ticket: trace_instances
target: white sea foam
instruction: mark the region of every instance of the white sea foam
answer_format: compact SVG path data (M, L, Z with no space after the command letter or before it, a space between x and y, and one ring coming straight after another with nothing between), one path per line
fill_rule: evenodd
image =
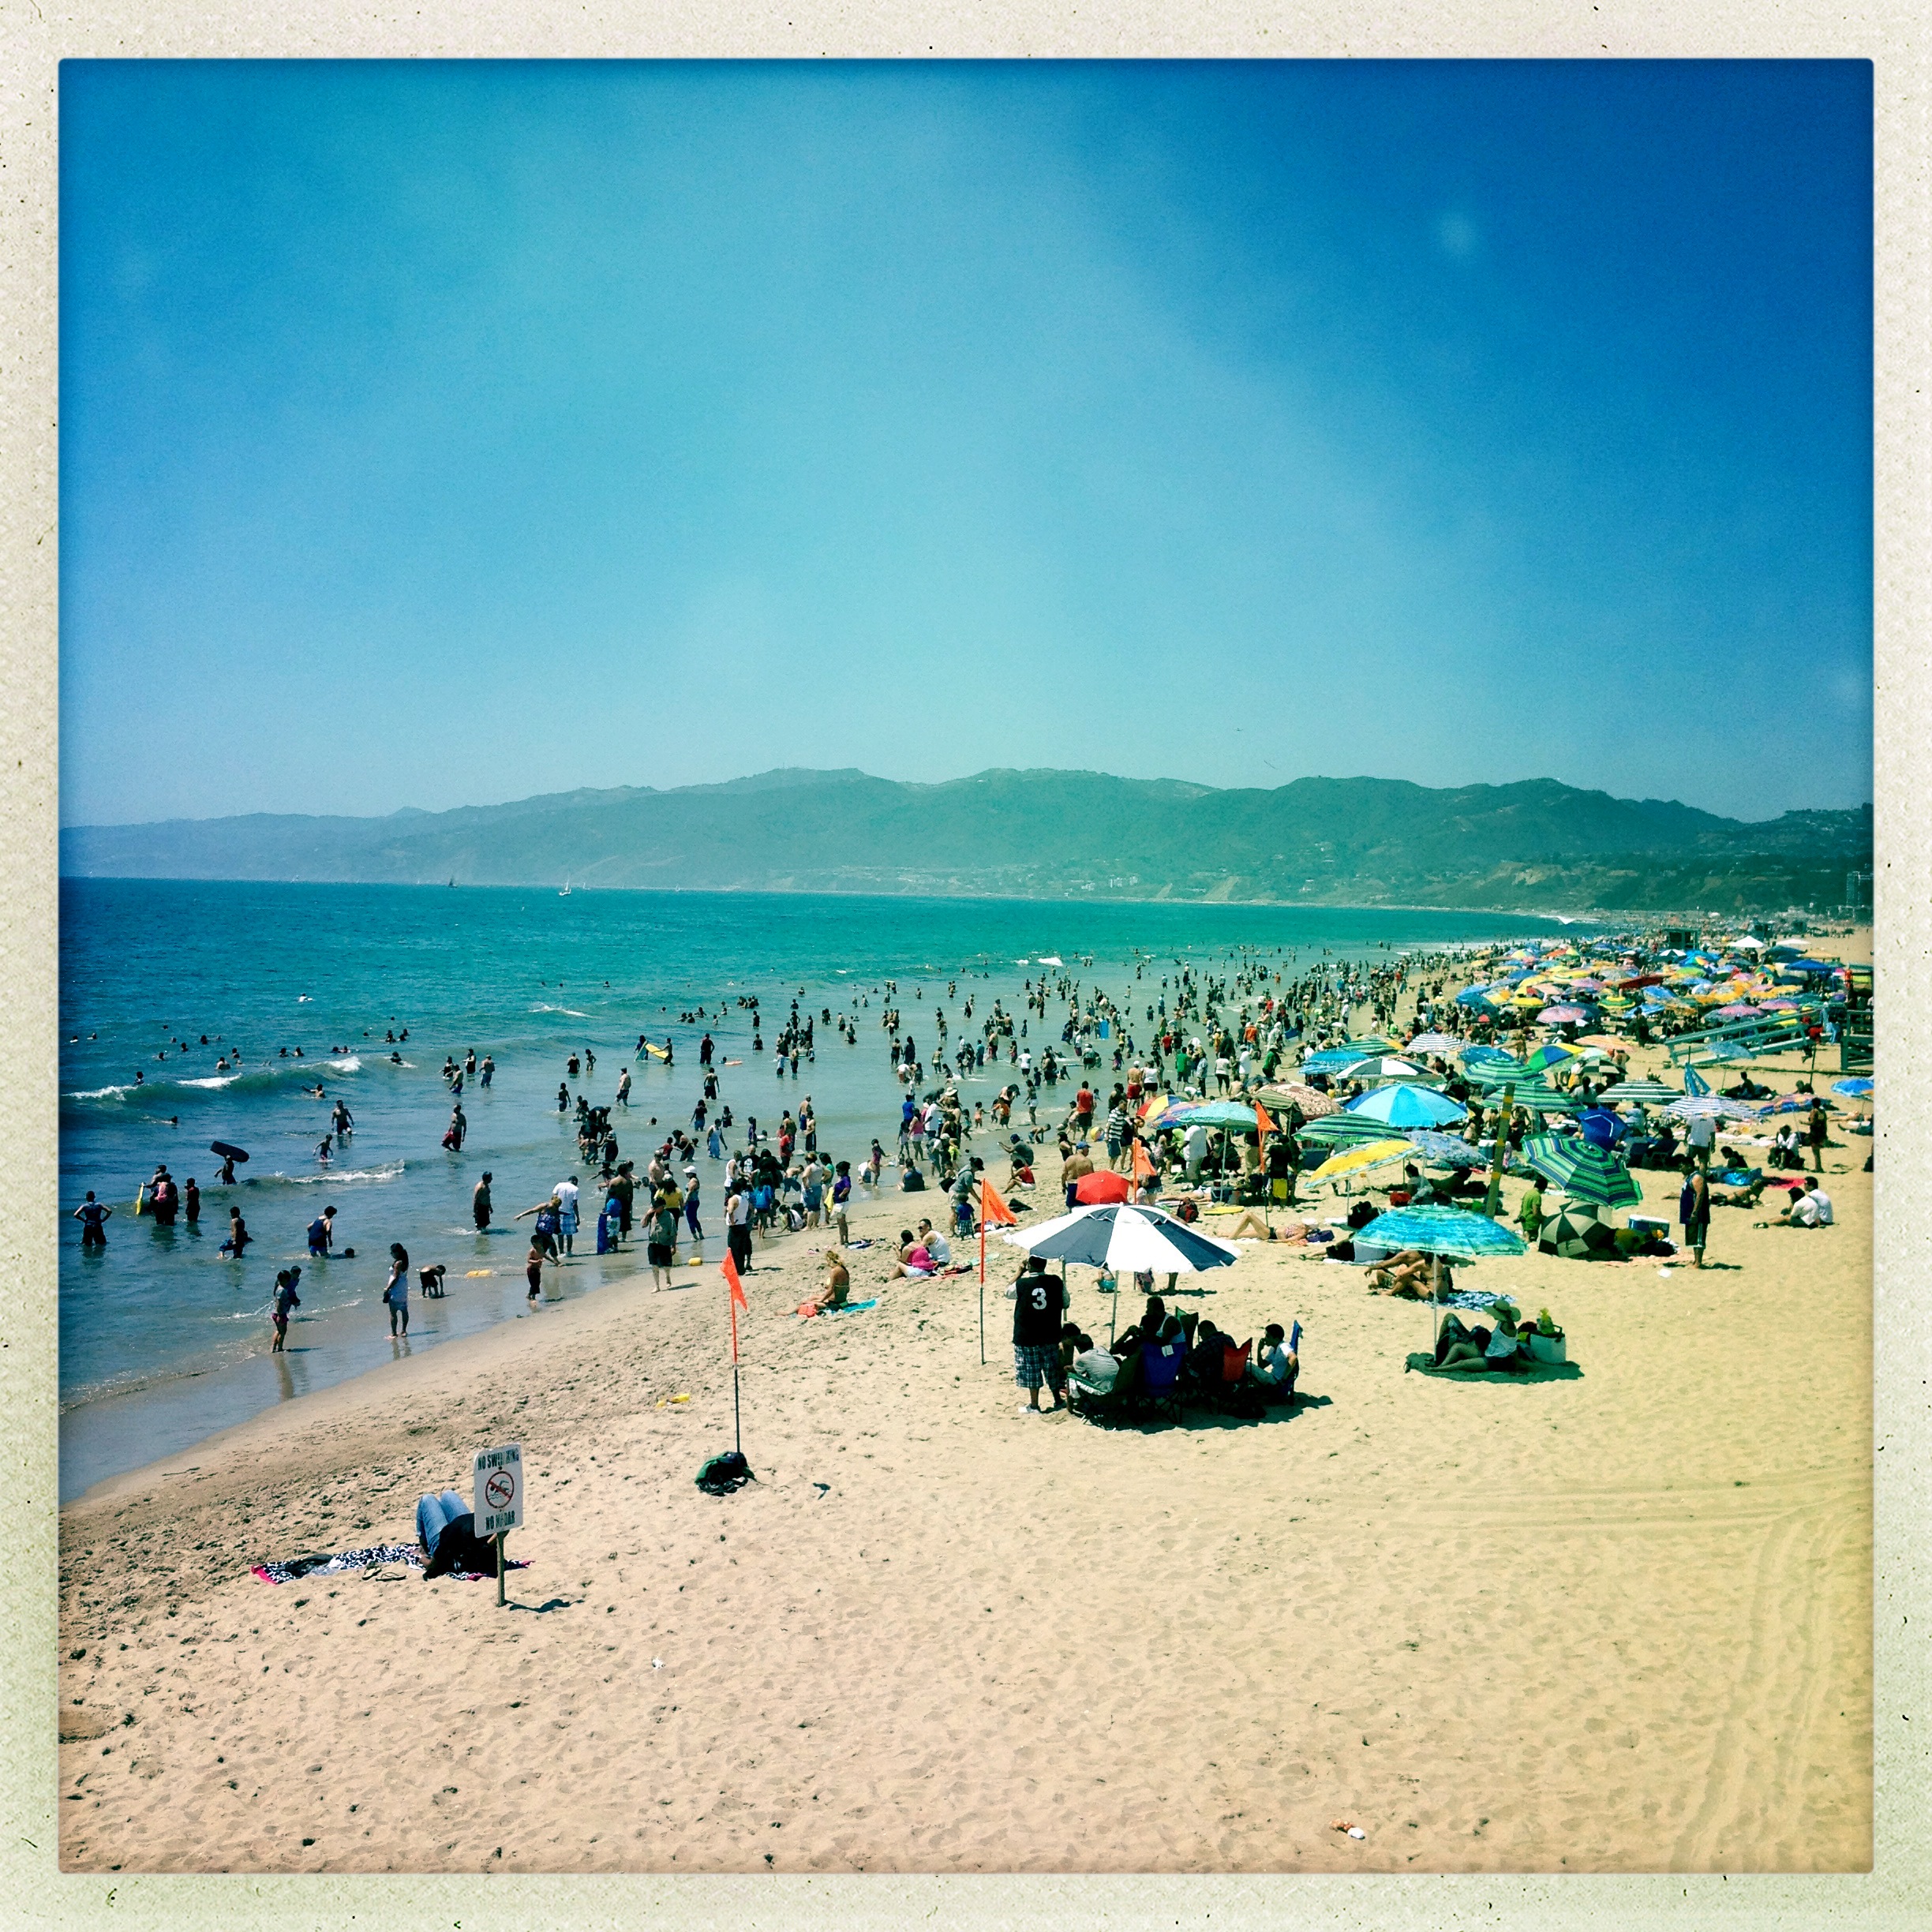
M361 1057L352 1054L344 1058L328 1060L326 1063L339 1073L352 1073L360 1070L362 1064Z
M384 1181L399 1178L405 1171L406 1163L401 1159L373 1170L346 1170L328 1169L314 1174L291 1176L277 1170L256 1178L259 1182L302 1185L325 1183L333 1186L354 1181Z
M577 1009L573 1009L551 1005L538 1003L529 1009L534 1013L552 1013L575 1017L587 1017L587 1014Z
M209 1089L224 1088L244 1076L238 1073L223 1076L216 1076L185 1079L178 1083L183 1087Z

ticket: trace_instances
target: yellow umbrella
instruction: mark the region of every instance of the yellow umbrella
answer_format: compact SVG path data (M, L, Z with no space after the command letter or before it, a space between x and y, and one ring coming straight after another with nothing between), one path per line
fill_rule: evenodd
M1357 1172L1392 1161L1413 1157L1416 1151L1413 1143L1406 1139L1393 1139L1364 1144L1332 1156L1312 1171L1312 1179L1330 1178Z

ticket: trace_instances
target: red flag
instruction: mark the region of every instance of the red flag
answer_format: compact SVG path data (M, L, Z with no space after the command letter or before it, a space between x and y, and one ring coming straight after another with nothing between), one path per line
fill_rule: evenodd
M1152 1178L1155 1171L1151 1159L1144 1144L1136 1138L1133 1145L1133 1173L1136 1180L1144 1180Z
M728 1283L731 1339L735 1374L739 1357L737 1326L737 1312L741 1306L748 1312L748 1304L734 1259L728 1252L721 1261L721 1270Z
M1258 1131L1264 1135L1276 1131L1275 1124L1265 1109L1258 1101L1254 1103Z
M990 1181L983 1178L981 1185L981 1215L983 1221L1017 1226L1017 1217Z

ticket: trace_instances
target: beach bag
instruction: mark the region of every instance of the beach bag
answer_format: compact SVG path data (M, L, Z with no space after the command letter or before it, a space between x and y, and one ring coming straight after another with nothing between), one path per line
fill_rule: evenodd
M1184 1222L1193 1222L1198 1219L1200 1211L1198 1204L1193 1199L1183 1199L1175 1210L1177 1218Z
M707 1459L695 1479L696 1485L710 1495L722 1496L733 1493L746 1483L757 1480L740 1451L735 1450Z

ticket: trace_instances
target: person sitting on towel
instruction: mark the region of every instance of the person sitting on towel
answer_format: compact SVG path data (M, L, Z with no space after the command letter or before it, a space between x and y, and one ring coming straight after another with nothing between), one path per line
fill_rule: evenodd
M833 1248L828 1250L825 1257L826 1272L824 1286L813 1305L818 1312L823 1312L842 1309L846 1305L850 1290L849 1275L838 1249Z

